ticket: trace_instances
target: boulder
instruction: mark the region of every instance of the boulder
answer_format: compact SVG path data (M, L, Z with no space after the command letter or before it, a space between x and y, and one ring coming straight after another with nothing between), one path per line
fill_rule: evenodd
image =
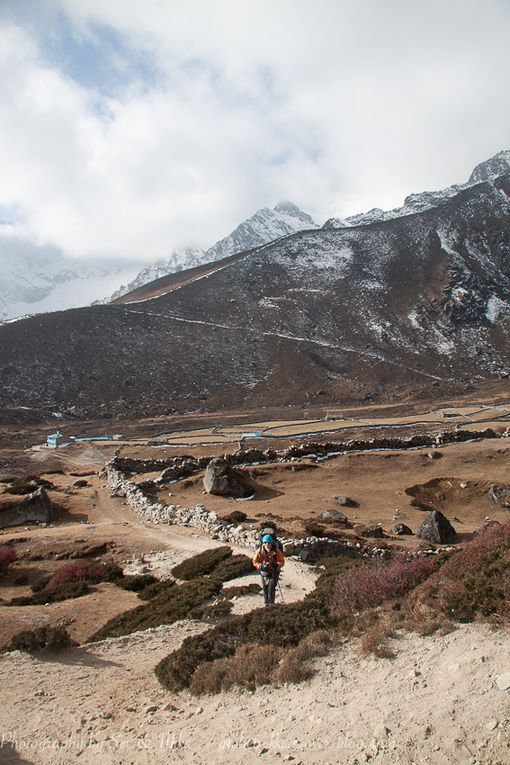
M352 526L346 515L341 512L334 509L329 509L322 512L320 518L324 521L331 523L337 524L343 526L347 528L351 528Z
M439 459L443 456L441 452L437 451L430 451L428 452L427 453L427 457L431 460L435 460Z
M399 523L395 525L394 529L394 533L398 535L412 535L413 533L411 529L406 525L402 523Z
M490 499L496 504L506 509L510 509L510 488L492 485L489 490L488 494Z
M361 524L354 525L354 530L357 535L362 537L379 538L384 538L386 535L382 527L378 526L365 526Z
M335 496L335 500L338 501L341 506L350 507L357 507L359 506L358 502L347 496L343 495L337 495L339 496Z
M421 539L434 544L447 544L456 541L457 534L454 528L446 517L439 511L436 510L429 513L418 531L417 536Z
M254 494L252 487L247 482L243 474L239 471L232 468L228 461L221 457L211 459L207 466L203 481L205 491L210 494L238 498L246 498Z
M4 528L31 523L51 523L52 519L52 504L50 499L44 488L40 487L35 491L27 495L23 495L9 498L5 495L2 495L2 501L0 504L0 528Z

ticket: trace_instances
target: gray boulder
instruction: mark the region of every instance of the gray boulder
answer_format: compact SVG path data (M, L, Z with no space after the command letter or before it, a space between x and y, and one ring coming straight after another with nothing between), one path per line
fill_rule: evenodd
M440 512L440 511L434 510L425 519L417 533L417 537L433 544L446 544L457 541L457 532L447 518Z
M217 457L212 459L207 466L204 477L203 482L206 492L214 495L225 496L236 498L246 498L253 495L253 489L247 482L243 474L239 471L232 468L228 461L221 457Z
M13 497L2 495L0 506L0 528L4 528L31 523L51 523L53 518L51 501L43 486L30 494Z
M335 500L342 506L349 507L358 507L359 505L356 501L349 497L344 495L337 495L339 496L335 496Z
M345 514L341 512L334 509L329 509L321 512L321 520L331 523L337 524L346 527L352 527L352 525Z

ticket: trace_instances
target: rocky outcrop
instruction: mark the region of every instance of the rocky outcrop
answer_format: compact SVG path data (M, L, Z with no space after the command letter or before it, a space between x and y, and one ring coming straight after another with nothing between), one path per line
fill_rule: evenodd
M253 489L247 482L243 474L239 471L232 468L228 460L220 457L215 457L208 463L203 480L204 487L207 493L215 495L237 498L247 498L253 495Z
M21 497L8 497L4 494L0 503L0 528L12 527L29 523L42 523L47 524L52 522L52 506L51 501L43 487L39 487L36 491Z
M422 524L417 534L420 539L435 544L448 544L456 541L457 534L454 528L447 518L439 511L434 511L430 513Z

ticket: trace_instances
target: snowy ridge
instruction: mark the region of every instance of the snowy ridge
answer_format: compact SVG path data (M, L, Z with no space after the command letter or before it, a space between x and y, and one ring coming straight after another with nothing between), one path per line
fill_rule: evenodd
M195 247L187 247L174 250L168 260L159 262L142 270L133 281L117 290L110 298L102 302L110 302L158 278L203 264L216 261L237 253L258 247L302 230L319 228L310 216L291 203L283 201L278 203L274 208L263 208L242 223L230 234L205 251Z
M426 191L419 193L412 193L405 198L403 206L386 211L377 208L342 219L338 218L331 218L322 226L326 229L335 228L343 228L347 226L361 226L388 221L396 218L414 214L443 205L462 191L480 182L494 179L501 175L510 173L510 150L504 150L475 167L467 183L453 185L442 190L434 191Z

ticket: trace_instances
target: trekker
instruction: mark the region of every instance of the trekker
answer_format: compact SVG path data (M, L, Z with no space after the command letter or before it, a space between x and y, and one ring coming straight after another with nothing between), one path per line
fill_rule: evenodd
M263 536L261 546L253 560L254 567L261 573L264 598L264 605L267 606L275 603L275 593L281 569L284 564L284 557L271 535L267 534Z

